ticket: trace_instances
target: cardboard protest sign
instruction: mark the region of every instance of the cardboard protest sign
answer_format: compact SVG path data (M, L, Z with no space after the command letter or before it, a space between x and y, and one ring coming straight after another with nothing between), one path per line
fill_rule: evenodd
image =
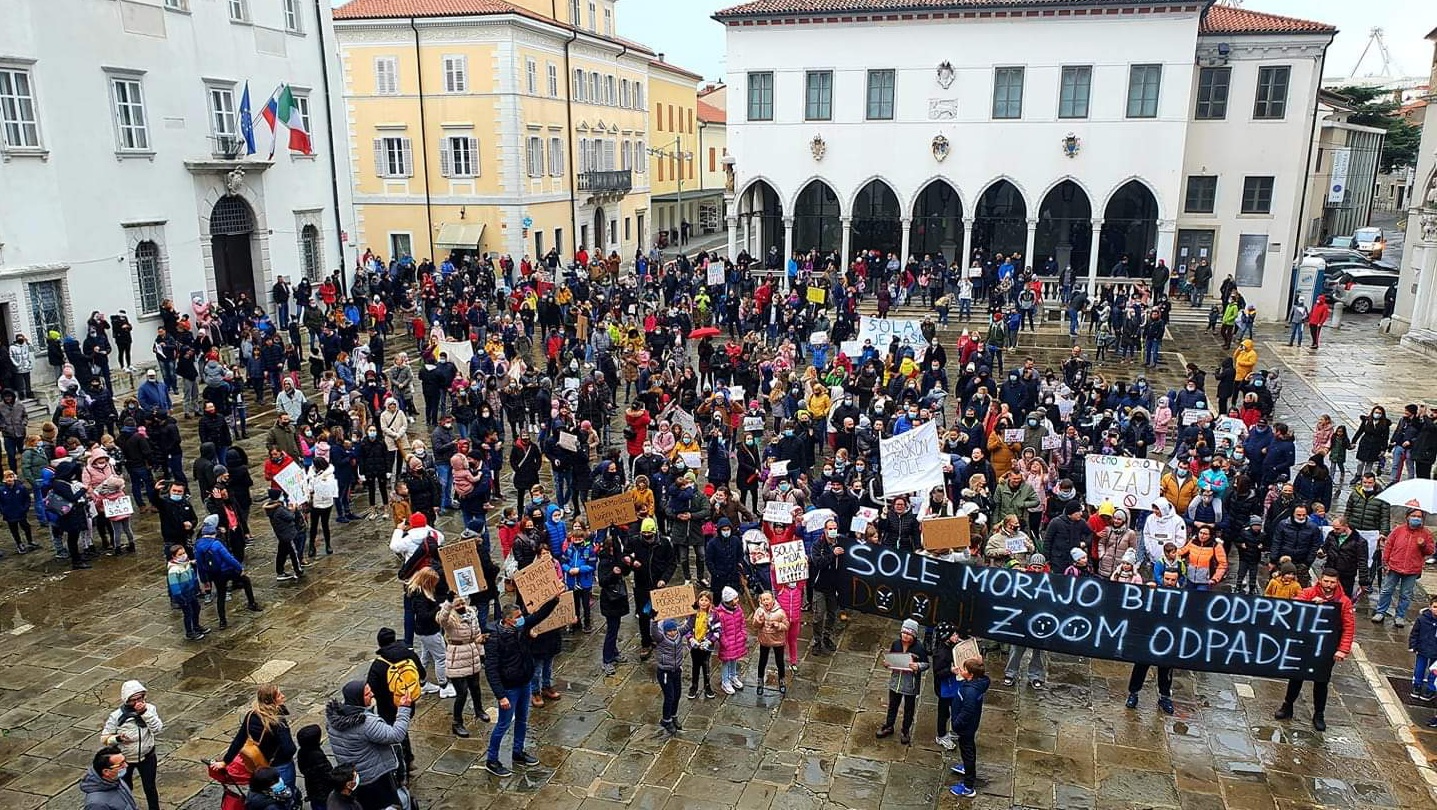
M551 631L564 629L579 622L572 591L565 591L560 597L555 608L546 619L535 626L534 632L542 634Z
M934 487L944 485L943 465L947 457L939 450L936 422L931 421L918 428L888 439L880 439L881 476L885 494L889 496L917 492L926 492Z
M744 416L742 423L742 428L744 432L750 432L761 433L764 429L764 421L763 417L755 416Z
M782 584L804 581L808 576L808 560L801 540L796 540L771 546L772 562L775 581Z
M953 622L960 633L1065 654L1185 669L1283 679L1328 680L1343 624L1335 604L1141 586L1089 577L1073 577L943 561L886 546L844 542L851 608L897 620L915 616L923 623Z
M121 520L134 514L133 501L129 495L103 501L104 516L111 520Z
M559 431L557 438L557 444L562 449L573 452L578 450L578 437L576 434L563 431Z
M981 660L983 657L977 640L973 638L961 639L953 649L953 667L961 667L965 661L971 658L977 658Z
M454 592L466 597L488 588L477 550L476 540L461 541L440 546L439 555L448 586ZM460 581L459 572L467 569L468 574Z
M1086 500L1089 505L1099 505L1106 500L1127 509L1150 509L1155 498L1160 495L1160 481L1164 463L1158 459L1145 459L1117 456L1090 455L1086 459Z
M930 551L944 551L965 548L969 548L971 544L969 518L965 516L958 517L930 518L919 522L923 547Z
M775 460L770 462L769 468L770 477L786 477L788 473L789 460Z
M1063 437L1060 435L1050 434L1042 437L1041 442L1041 450L1048 451L1059 449L1062 445Z
M659 620L689 616L695 613L696 592L692 584L678 585L651 591L650 596L655 618Z
M1005 429L1003 432L1003 441L1009 443L1020 443L1024 440L1025 432L1021 427L1014 429Z
M565 588L551 558L542 557L514 574L513 580L527 611L532 612L556 596L565 593Z
M725 270L723 264L718 262L714 262L709 264L706 275L706 283L710 286L718 286L725 284Z
M274 475L273 484L281 488L293 504L302 504L308 501L308 495L303 468L296 462L292 461L287 464Z
M828 331L816 331L810 334L809 344L814 345L827 345L830 340Z
M596 530L613 526L630 524L638 519L635 502L631 493L626 492L614 496L588 501L585 508L591 530Z
M765 503L762 520L777 524L789 524L793 522L792 515L794 504L784 501L770 501Z
M679 425L681 429L691 435L696 433L696 421L692 414L681 408L676 408L673 412L671 416L674 423Z
M819 287L811 286L807 288L806 296L806 300L811 303L822 305L826 302L826 289Z
M885 666L889 669L903 671L911 670L914 658L912 653L900 652L895 653L891 652L884 655Z

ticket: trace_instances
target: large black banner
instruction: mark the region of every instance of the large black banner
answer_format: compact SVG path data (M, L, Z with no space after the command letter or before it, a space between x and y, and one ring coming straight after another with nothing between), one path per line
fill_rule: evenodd
M1067 654L1163 666L1273 678L1328 679L1343 625L1337 605L1123 584L1092 577L1072 577L947 562L884 546L846 542L844 557L850 577L850 605L856 610L901 620L914 615L930 625L940 621L956 623L965 634Z

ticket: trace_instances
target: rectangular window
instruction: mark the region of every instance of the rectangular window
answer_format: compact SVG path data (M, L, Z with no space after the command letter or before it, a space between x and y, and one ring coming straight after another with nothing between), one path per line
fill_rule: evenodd
M632 90L633 92L633 98L632 109L641 110L645 109L645 98L644 87L639 81L635 80Z
M591 1L588 5L589 21L588 30L592 33L597 31L597 19L596 4Z
M604 18L604 24L603 33L607 36L613 36L613 14L612 9L605 8L603 12Z
M1286 66L1259 67L1255 106L1253 115L1254 119L1263 119L1272 120L1284 118L1290 75L1290 67Z
M653 128L657 131L663 131L663 104L656 103L653 116Z
M866 119L871 120L892 120L894 116L894 104L896 73L891 69L868 70L867 78Z
M1130 66L1130 77L1128 91L1127 118L1153 118L1157 116L1162 69L1160 64L1148 64Z
M994 77L992 111L992 119L1020 119L1022 114L1025 69L1021 67L1001 67L994 70Z
M397 58L392 57L378 57L374 59L375 79L375 95L398 95Z
M585 86L586 80L584 71L576 68L573 72L573 88L571 94L574 101L581 102L585 101Z
M467 91L467 57L462 55L448 55L443 57L443 65L444 85L446 93L463 93Z
M1092 70L1091 66L1064 66L1061 73L1058 118L1082 119L1089 117L1089 106L1091 90Z
M447 177L460 178L470 178L479 176L478 142L475 138L464 136L452 136L442 139L440 145L442 174Z
M302 20L299 10L299 0L283 0L283 9L285 25L286 30L293 33L298 33L302 32Z
M526 59L526 90L529 95L537 95L537 62L533 59Z
M597 104L602 102L600 86L600 78L598 72L593 72L589 74L588 80L587 95L590 103Z
M50 331L62 332L67 329L62 284L58 279L28 283L28 287L31 307L31 325L34 332L33 338L37 345L44 345Z
M29 69L17 67L0 67L0 146L16 149L37 149L41 146L32 77Z
M674 112L674 106L670 103L667 107L667 112L668 116L667 121L667 129L671 132L675 131Z
M1231 69L1227 67L1205 67L1199 69L1195 115L1197 120L1225 120L1230 85Z
M553 98L557 98L559 94L558 90L557 67L555 63L550 62L546 64L547 73L548 93L549 97Z
M589 153L589 139L580 137L578 147L578 173L582 174L587 172L590 168L588 161Z
M376 175L386 178L402 178L412 176L412 147L410 139L405 137L385 137L374 139Z
M188 11L188 0L165 0L164 5L165 8L178 11Z
M1194 175L1188 177L1185 198L1184 213L1213 213L1215 209L1215 196L1218 178L1214 176Z
M208 84L207 89L207 97L211 134L216 140L217 149L224 152L228 147L226 142L236 137L238 128L235 112L234 91L232 85Z
M628 108L630 105L630 83L628 79L621 79L620 84L619 106L622 108Z
M1244 178L1244 183L1241 204L1241 214L1270 214L1271 210L1274 182L1274 176L1250 176Z
M407 233L390 233L391 257L399 258L412 257L412 245L411 234Z
M580 7L580 0L570 0L569 8L570 12L570 24L577 28L581 24Z
M611 106L615 105L617 100L616 84L614 75L609 75L605 77L605 87L606 103Z
M311 121L311 116L310 99L308 94L295 91L291 88L292 95L297 108L299 110L301 119L305 132L310 134L311 147L315 139L315 133Z
M644 141L640 140L635 142L635 172L642 174L646 172L647 160L647 153Z
M708 147L708 172L715 172L717 164L716 162L717 158L717 153L715 147Z
M565 168L565 158L562 138L552 136L549 140L548 167L550 176L557 177L563 176Z
M747 76L747 121L773 121L774 76L773 72L749 72Z
M140 77L129 77L111 76L110 83L113 111L117 134L117 146L122 151L149 151L151 147L148 134L148 125L142 83Z
M805 120L822 120L831 120L832 104L833 73L829 71L808 71L805 78Z
M527 148L526 152L528 176L532 178L542 177L544 173L544 145L542 139L538 136L530 136L527 140Z
M228 0L229 17L232 22L249 22L250 20L248 5L248 0Z

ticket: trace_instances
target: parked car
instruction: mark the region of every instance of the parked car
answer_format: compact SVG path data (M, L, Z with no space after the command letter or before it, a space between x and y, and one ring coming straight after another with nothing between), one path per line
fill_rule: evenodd
M1304 249L1302 257L1318 257L1328 261L1336 260L1353 261L1368 264L1372 263L1370 258L1354 249L1338 247L1320 246L1312 246Z
M1385 239L1380 228L1372 227L1358 228L1354 233L1353 237L1356 243L1357 250L1375 260L1382 257L1385 246Z
M1350 250L1355 249L1356 245L1356 241L1354 237L1350 236L1341 236L1333 235L1324 240L1323 247Z
M1344 272L1339 275L1331 292L1334 301L1355 313L1364 314L1382 306L1389 290L1395 289L1399 281L1400 274L1394 270L1378 268L1370 270L1357 270Z

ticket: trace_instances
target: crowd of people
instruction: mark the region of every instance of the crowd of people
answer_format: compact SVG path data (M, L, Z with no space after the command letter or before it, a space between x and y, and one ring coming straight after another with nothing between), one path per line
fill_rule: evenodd
M1433 413L1414 404L1395 427L1377 407L1353 434L1324 416L1304 452L1275 412L1281 378L1261 366L1247 326L1234 353L1209 372L1189 363L1176 390L1155 390L1142 371L1122 369L1141 349L1147 369L1170 364L1161 348L1176 293L1159 261L1143 282L1061 290L1072 336L1086 318L1100 367L1080 344L1054 369L1023 356L1014 336L1030 321L1043 283L1020 258L974 253L968 275L919 271L913 282L932 309L915 335L878 345L864 333L859 303L908 300L913 270L867 250L850 262L814 253L783 268L749 257L635 255L633 277L620 273L617 257L579 253L567 268L554 251L539 261L455 256L439 265L365 257L353 279L274 284L272 314L240 295L178 313L168 301L144 384L116 408L103 358L116 321L96 312L87 323L89 356L63 353L54 417L31 434L11 389L0 408L10 462L0 506L21 553L34 548L28 514L50 529L56 555L83 569L96 554L133 552L133 512L158 512L168 591L190 640L204 639L203 607L212 601L222 629L228 592L243 590L249 610L260 611L245 550L253 537L253 489L276 539L276 580L297 579L332 542L331 521L388 520L402 592L366 679L347 683L317 725L289 734L282 692L263 686L214 776L262 797L245 807L286 809L297 801L297 766L313 807L381 809L409 803L409 724L418 701L453 699L452 733L467 737L466 703L477 723L492 723L485 767L498 778L538 762L526 747L529 714L564 698L552 674L566 635L592 632L596 588L605 674L624 662L623 622L632 616L640 661L655 667L664 730L681 733L685 665L690 701L752 688L766 700L782 700L801 667L836 650L848 615L844 546L871 542L923 554L922 520L968 515L973 545L939 554L946 560L1192 590L1219 590L1339 603L1345 627L1333 658L1344 659L1353 640L1353 602L1378 589L1373 621L1406 622L1414 579L1434 546L1419 510L1394 527L1380 493L1389 457L1393 476L1431 476L1437 441ZM982 655L954 660L961 629L909 620L883 660L890 670L888 718L877 734L909 744L924 671L939 701L936 743L960 751L954 794L973 796L977 770L975 739L988 680ZM111 808L135 765L155 810L153 740L162 725L141 684L128 683L85 785L88 807ZM880 441L936 423L944 482L922 492L884 492ZM1137 510L1088 496L1086 466L1095 455L1167 459L1158 497ZM1002 682L1042 690L1048 677L1044 650L1011 647ZM473 539L484 585L457 593L439 549ZM249 434L248 407L276 408L257 482L239 441ZM514 584L517 571L552 565L565 594L527 606ZM653 592L690 583L696 600L687 616L658 616ZM991 325L943 344L952 299ZM587 505L613 497L632 500L632 521L593 525ZM197 421L200 452L187 477L177 418ZM791 577L774 549L800 540L808 573ZM1252 312L1230 278L1218 294L1217 311ZM1172 669L1157 667L1158 709L1173 713ZM1314 683L1311 722L1323 730L1327 682ZM1136 709L1149 667L1134 665L1126 705ZM1293 680L1276 718L1291 718L1302 683ZM1208 277L1181 290L1191 306L1202 306ZM568 599L576 619L567 627L545 622ZM1349 496L1341 501L1349 452L1357 458ZM814 623L808 648L799 649L804 621ZM511 766L499 752L510 733ZM321 730L338 766L324 758Z

